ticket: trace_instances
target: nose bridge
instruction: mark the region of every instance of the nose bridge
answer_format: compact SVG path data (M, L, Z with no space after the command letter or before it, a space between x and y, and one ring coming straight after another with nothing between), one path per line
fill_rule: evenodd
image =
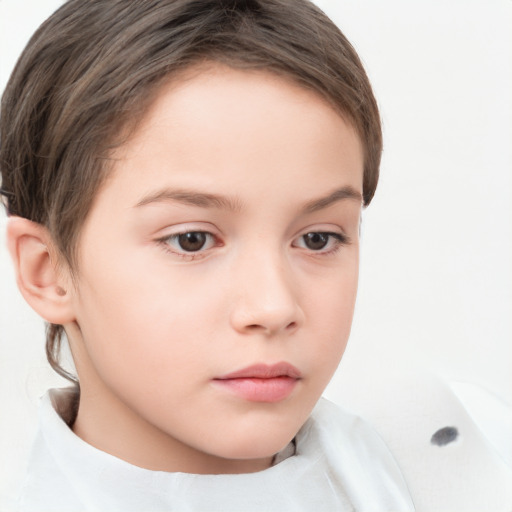
M232 315L232 322L237 330L249 331L260 330L270 334L286 329L290 330L299 326L302 321L302 312L299 301L298 284L294 279L290 263L284 252L276 247L272 247L268 244L262 244L256 248L239 255L236 274L237 280L234 305Z

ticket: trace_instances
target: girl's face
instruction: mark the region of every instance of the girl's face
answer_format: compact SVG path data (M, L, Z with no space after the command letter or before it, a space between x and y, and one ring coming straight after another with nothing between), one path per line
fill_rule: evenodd
M81 385L80 410L73 430L89 443L134 464L151 469L197 473L250 472L269 467L273 455L289 443L306 420L339 363L349 335L357 287L363 160L361 143L352 127L320 96L268 72L235 70L212 64L164 87L133 137L115 153L112 176L101 188L81 235L78 285L72 297L76 321L66 326Z

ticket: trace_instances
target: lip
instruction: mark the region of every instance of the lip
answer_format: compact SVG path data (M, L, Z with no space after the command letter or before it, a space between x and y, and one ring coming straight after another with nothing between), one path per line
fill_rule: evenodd
M213 379L213 384L227 392L249 401L273 403L281 401L287 398L293 391L298 382L302 377L301 373L297 368L290 364L285 362L281 362L273 365L261 364L256 364L230 373L217 378Z
M235 371L217 378L214 380L222 380L244 378L267 379L278 377L289 377L294 379L298 379L302 377L301 372L294 366L286 362L280 362L272 365L263 364L263 363L253 365L243 369Z

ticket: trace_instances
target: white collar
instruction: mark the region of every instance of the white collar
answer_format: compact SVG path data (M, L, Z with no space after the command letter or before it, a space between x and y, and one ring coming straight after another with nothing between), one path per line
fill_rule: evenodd
M296 436L296 454L281 454L278 463L266 470L257 473L228 475L199 475L153 471L137 467L91 446L75 435L55 409L61 412L68 410L73 388L52 390L41 399L39 433L34 444L28 475L21 502L23 511L87 511L160 512L173 510L184 511L249 511L274 510L278 511L359 510L381 512L413 511L414 507L400 470L383 442L366 423L324 399L320 399L311 416Z

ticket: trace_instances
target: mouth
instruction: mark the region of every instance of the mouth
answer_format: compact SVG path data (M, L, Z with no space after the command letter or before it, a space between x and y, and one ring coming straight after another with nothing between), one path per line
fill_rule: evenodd
M287 398L291 394L302 377L301 373L297 368L290 364L285 362L281 362L273 365L257 364L213 379L213 384L227 392L249 401L273 403L281 401Z

